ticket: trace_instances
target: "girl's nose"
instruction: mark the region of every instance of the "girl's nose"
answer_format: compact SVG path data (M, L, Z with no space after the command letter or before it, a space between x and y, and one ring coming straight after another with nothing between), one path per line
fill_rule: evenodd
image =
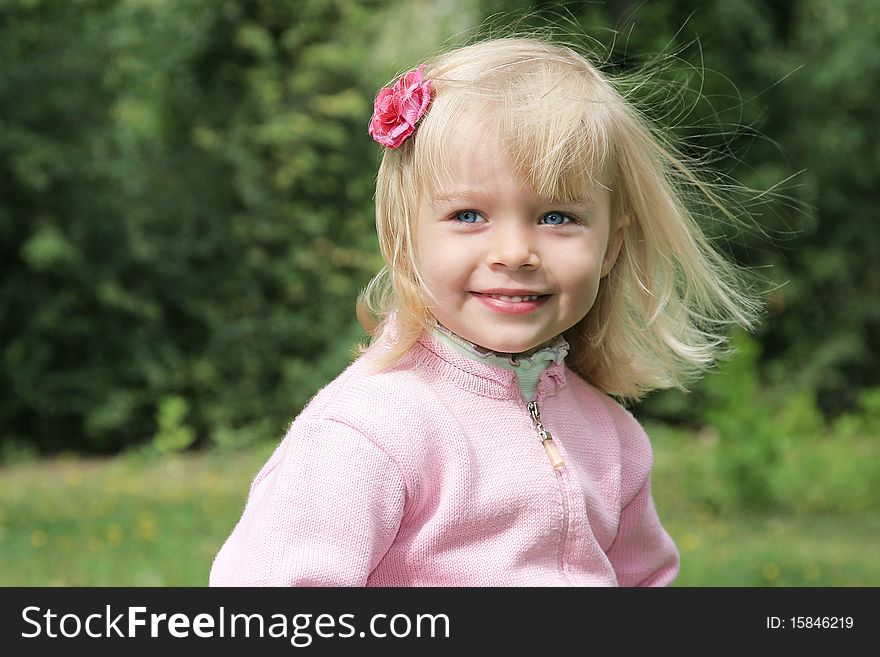
M498 225L493 232L490 247L487 256L489 266L495 268L506 268L513 271L521 269L537 269L540 265L540 260L531 231L526 227L515 225Z

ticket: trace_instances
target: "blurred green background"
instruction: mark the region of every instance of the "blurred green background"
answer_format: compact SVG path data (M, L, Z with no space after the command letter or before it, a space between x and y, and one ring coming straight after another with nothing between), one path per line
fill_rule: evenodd
M719 177L758 191L733 196L755 227L736 229L707 214L703 220L721 248L762 276L768 312L755 335L733 335L738 352L689 392L658 392L633 409L651 433L656 450L655 494L662 519L683 553L679 585L880 586L880 238L877 231L880 80L880 4L871 0L695 0L555 2L436 0L185 0L0 0L0 585L203 585L213 557L240 514L250 480L301 406L350 361L363 334L353 315L355 297L381 263L373 229L372 186L381 149L365 134L374 94L382 84L444 45L511 25L553 27L558 37L590 46L609 74L658 71L634 98L641 110L684 140L684 152L711 166Z

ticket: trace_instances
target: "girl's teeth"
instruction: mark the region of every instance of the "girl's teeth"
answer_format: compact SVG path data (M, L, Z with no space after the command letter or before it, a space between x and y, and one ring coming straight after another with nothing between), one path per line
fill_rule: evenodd
M496 298L502 301L508 302L512 302L516 303L524 301L533 301L538 299L538 295L519 296L492 295Z

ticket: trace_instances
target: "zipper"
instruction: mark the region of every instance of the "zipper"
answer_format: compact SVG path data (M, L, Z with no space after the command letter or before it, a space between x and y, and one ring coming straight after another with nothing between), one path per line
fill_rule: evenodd
M551 465L555 471L561 470L565 464L553 439L552 435L546 430L541 421L540 410L537 401L528 402L528 410Z
M568 500L567 472L564 468L565 464L551 434L546 430L541 421L540 409L537 401L528 402L528 410L551 465L556 475L559 486L560 501L562 509L561 525L557 543L557 566L561 575L570 583L568 576L565 571L565 555L570 515L570 510Z

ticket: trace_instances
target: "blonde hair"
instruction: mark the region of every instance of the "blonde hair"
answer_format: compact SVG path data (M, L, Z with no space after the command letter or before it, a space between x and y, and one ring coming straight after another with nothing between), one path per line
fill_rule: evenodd
M421 195L439 188L448 172L454 136L464 119L493 130L516 172L538 195L563 201L586 198L596 184L608 186L612 197L612 229L621 228L622 242L616 264L602 280L595 304L583 320L564 333L571 346L566 364L599 389L630 402L655 389L684 386L690 378L713 362L726 346L725 330L731 323L750 327L759 307L746 290L740 270L711 247L686 199L696 198L734 219L723 202L624 96L618 85L575 50L539 39L509 37L480 42L446 52L425 62L424 76L432 81L434 100L415 133L397 149L385 148L376 183L376 224L384 265L358 299L358 319L374 340L386 331L393 334L390 347L380 358L380 367L393 365L433 323L416 260L414 229Z

